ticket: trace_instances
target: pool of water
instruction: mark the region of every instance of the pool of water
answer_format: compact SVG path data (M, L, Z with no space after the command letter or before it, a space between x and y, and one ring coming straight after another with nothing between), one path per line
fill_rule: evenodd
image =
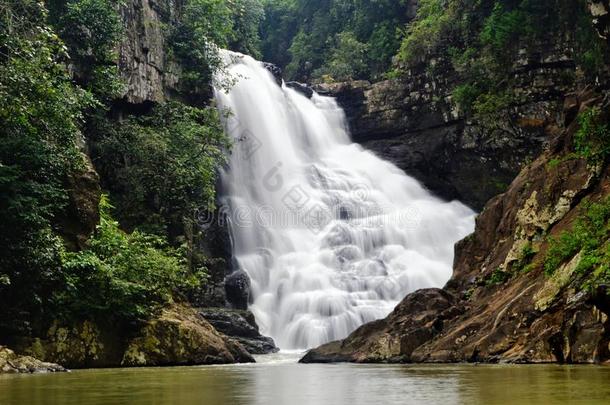
M516 365L301 365L296 363L298 354L282 354L259 357L257 364L239 365L161 368L83 370L68 373L32 375L0 375L0 405L39 405L56 404L75 405L128 404L132 405L155 404L203 405L278 404L286 405L321 404L477 404L610 404L610 367L596 366Z

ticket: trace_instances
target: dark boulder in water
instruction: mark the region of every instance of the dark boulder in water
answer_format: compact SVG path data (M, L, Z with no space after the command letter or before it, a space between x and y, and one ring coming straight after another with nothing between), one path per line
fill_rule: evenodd
M263 354L274 353L279 351L272 338L261 335L260 333L253 314L249 311L225 309L221 308L205 308L200 310L200 315L213 325L216 330L236 340L251 354Z
M267 62L263 62L263 65L273 76L278 85L281 86L283 81L282 74L283 73L280 67L272 63Z
M306 84L298 82L292 81L286 83L286 86L302 94L308 98L312 98L314 91L311 87Z
M250 278L243 270L237 270L225 278L225 289L227 301L230 303L233 308L243 310L247 309L250 296Z

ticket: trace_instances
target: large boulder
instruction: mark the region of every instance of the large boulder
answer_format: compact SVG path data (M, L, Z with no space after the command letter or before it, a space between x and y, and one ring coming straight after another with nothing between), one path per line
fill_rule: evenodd
M213 325L216 330L236 340L251 354L263 354L274 353L279 351L272 338L261 335L252 312L245 310L237 310L221 308L204 308L199 310L200 315Z
M271 73L275 80L278 85L281 86L283 81L282 75L283 77L283 75L282 71L280 67L272 63L268 62L263 62L263 66Z
M246 310L248 306L250 298L250 279L246 272L242 270L236 270L225 278L225 286L226 298L233 308L237 309Z
M193 308L181 306L165 310L159 318L151 321L142 329L138 337L130 341L121 361L121 366L156 366L179 365L243 363L254 362L252 356L236 341L220 333Z

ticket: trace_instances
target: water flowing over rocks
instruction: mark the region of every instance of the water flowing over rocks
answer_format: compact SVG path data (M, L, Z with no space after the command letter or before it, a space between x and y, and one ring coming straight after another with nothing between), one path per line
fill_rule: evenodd
M443 290L421 290L407 296L386 319L362 326L346 339L324 345L309 352L301 362L442 362L589 363L610 361L610 302L606 290L588 291L582 287L582 277L573 271L581 258L578 253L551 276L544 275L543 262L549 243L542 235L556 235L570 227L588 199L596 202L610 196L610 172L608 167L588 164L584 159L571 155L574 135L577 129L576 113L592 106L609 107L601 98L590 91L567 97L564 113L567 129L546 128L551 141L549 150L523 169L505 193L492 199L477 219L475 233L457 244L453 276ZM533 246L530 271L518 270L524 246ZM496 271L507 272L509 279L503 282L494 282L493 276Z
M271 336L281 349L303 349L345 336L362 324L387 315L405 294L420 288L442 286L450 275L454 243L472 230L474 212L457 201L445 202L432 195L416 181L394 166L351 142L342 110L333 99L313 93L311 99L287 86L278 87L277 81L266 65L247 56L225 51L224 56L230 64L228 73L240 79L230 90L216 89L216 99L219 110L230 109L234 114L225 118L225 127L235 143L227 170L223 174L222 201L228 208L235 261L240 271L229 276L225 283L230 300L243 308L248 299L263 334Z

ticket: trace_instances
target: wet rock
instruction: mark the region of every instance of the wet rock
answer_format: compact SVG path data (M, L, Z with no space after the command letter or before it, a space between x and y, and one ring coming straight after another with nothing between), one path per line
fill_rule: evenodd
M253 358L239 342L219 332L194 309L188 305L175 305L163 310L161 314L142 325L118 325L99 323L88 321L67 325L56 323L51 327L43 339L34 339L19 351L45 361L56 362L70 368L88 368L111 367L188 365L203 364L223 364L245 362L254 362Z
M227 301L236 309L246 310L247 309L250 297L250 279L246 272L242 270L237 270L225 278L225 289Z
M204 308L199 310L200 315L213 325L215 329L239 342L250 354L263 354L274 353L279 351L272 338L261 335L253 314L249 311L225 309L223 308Z
M283 81L281 68L276 65L272 63L267 62L263 62L264 67L272 74L275 79L277 84L281 86Z
M431 339L442 331L444 319L455 317L459 311L454 307L456 300L449 292L438 289L423 289L408 295L394 310L387 318L364 325L352 333L349 337L342 341L327 344L309 351L299 362L305 363L352 362L364 363L373 362L410 362L412 352L418 347Z
M5 373L35 373L58 372L63 372L68 371L63 367L54 363L43 362L30 356L23 356L15 354L13 351L4 346L0 346L0 374Z
M293 89L308 98L312 98L314 91L311 87L306 84L298 82L292 81L286 83L286 86Z

